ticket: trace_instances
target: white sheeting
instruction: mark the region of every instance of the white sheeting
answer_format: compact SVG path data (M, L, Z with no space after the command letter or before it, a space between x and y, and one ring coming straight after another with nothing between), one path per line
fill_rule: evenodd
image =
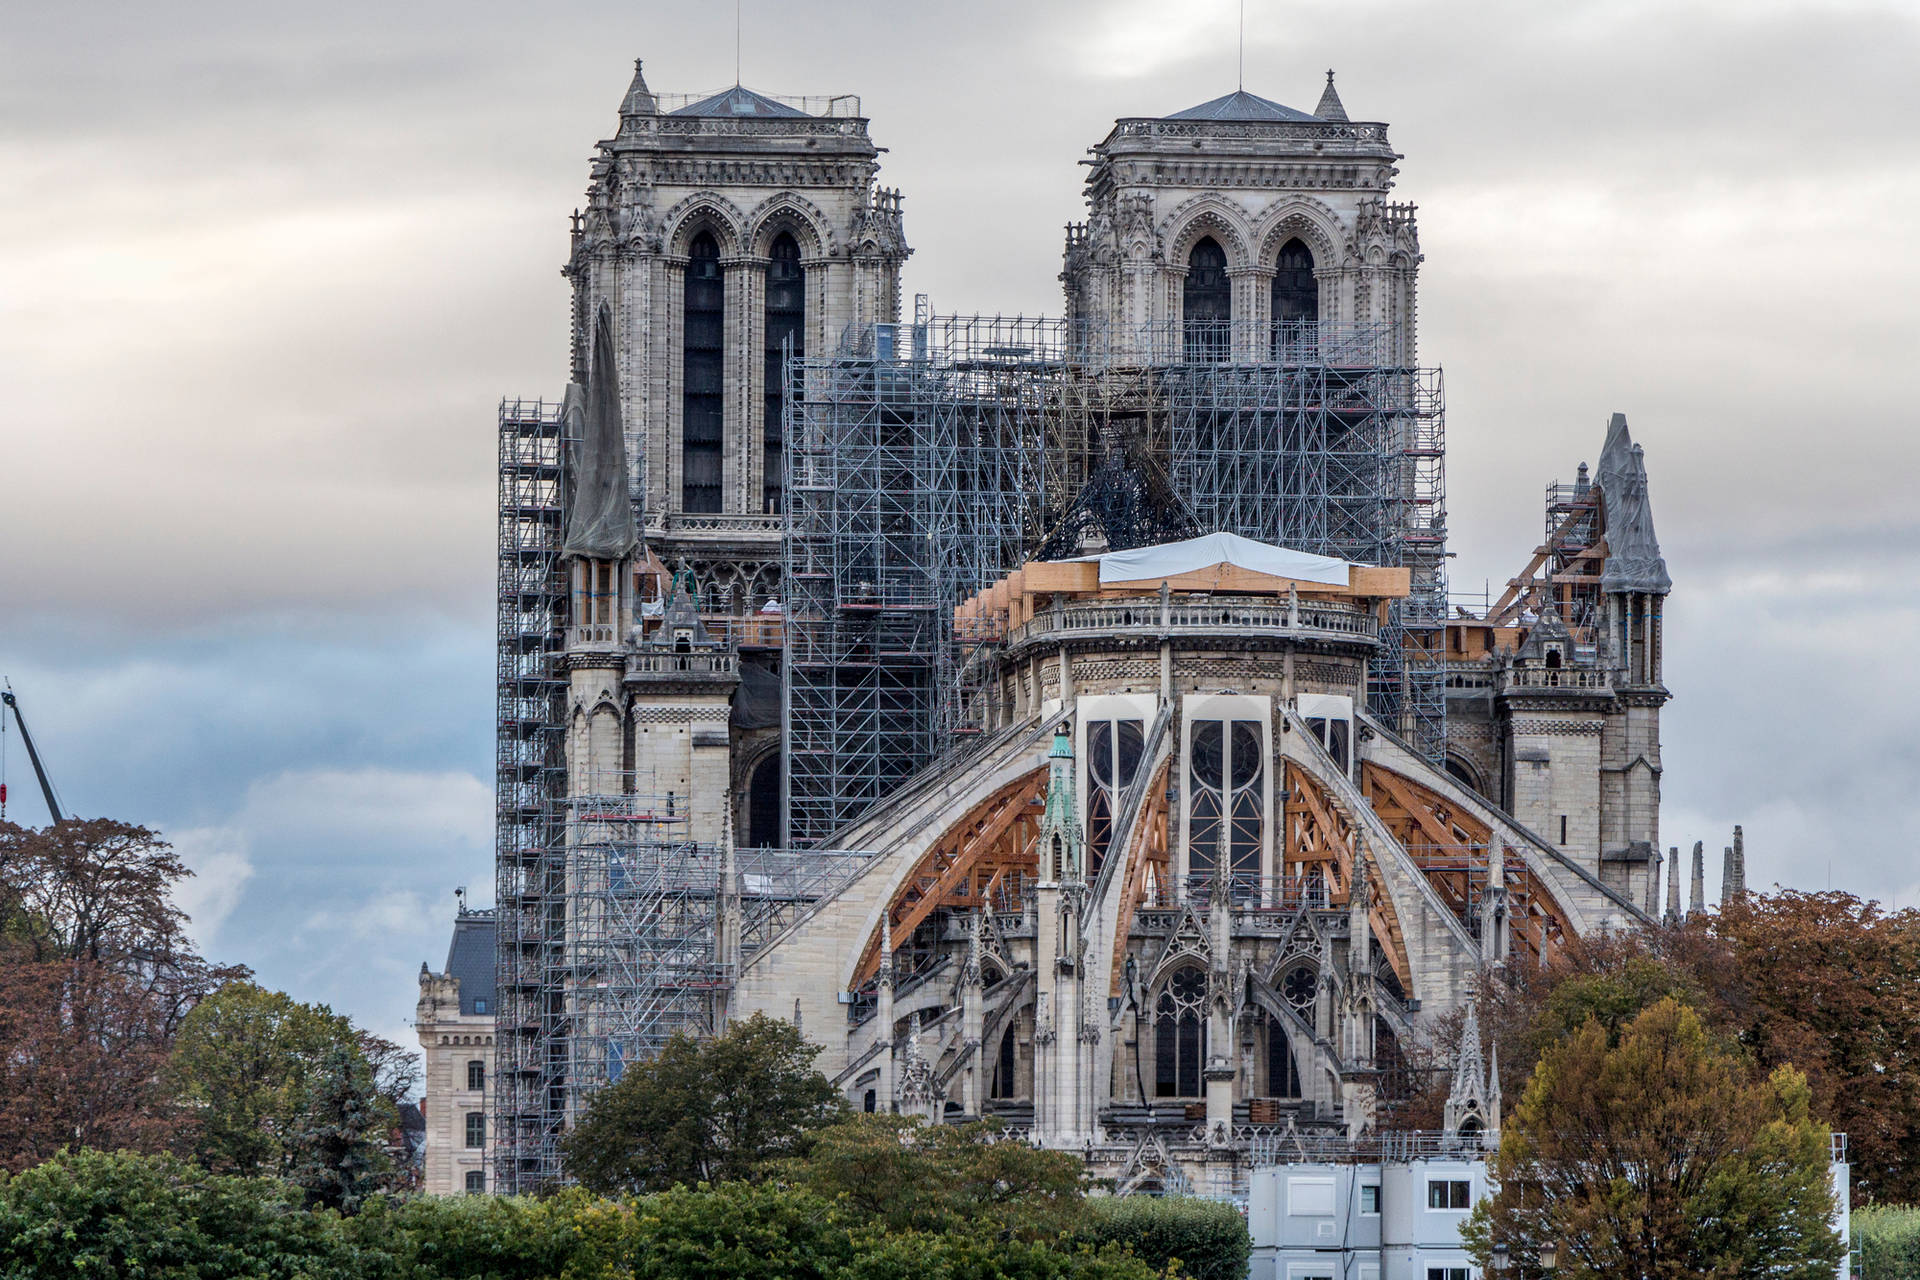
M1155 580L1227 564L1279 577L1342 587L1349 585L1348 562L1338 558L1310 554L1251 540L1234 534L1221 532L1183 541L1087 557L1098 561L1100 584Z

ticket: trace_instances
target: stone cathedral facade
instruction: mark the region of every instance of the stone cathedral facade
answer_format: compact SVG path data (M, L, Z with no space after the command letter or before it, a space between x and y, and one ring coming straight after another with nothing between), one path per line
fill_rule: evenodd
M742 608L761 604L778 594L782 500L782 359L835 349L849 332L900 318L900 268L907 256L899 194L877 185L878 153L854 97L788 104L741 87L663 110L637 62L613 138L601 142L563 272L573 288L573 377L586 379L592 318L605 303L616 325L623 419L628 433L634 495L651 549L669 565L692 565L711 605Z
M808 354L883 361L914 340L901 320L902 197L878 184L878 150L854 99L780 100L740 86L702 99L657 96L636 67L612 137L600 144L564 271L574 291L563 674L565 857L546 916L570 959L509 1029L505 1009L535 979L503 967L502 1039L552 1038L502 1072L548 1073L501 1122L503 1184L542 1168L528 1152L541 1106L550 1132L663 1028L710 1032L757 1010L797 1020L853 1106L944 1119L997 1116L1023 1138L1080 1152L1124 1190L1237 1187L1264 1142L1350 1140L1371 1130L1439 1016L1468 1004L1483 968L1540 962L1581 935L1658 917L1662 611L1670 585L1653 531L1643 455L1616 414L1592 476L1550 490L1546 538L1491 608L1444 619L1445 752L1420 751L1368 709L1390 619L1432 585L1439 558L1373 566L1218 532L1133 548L1091 539L1072 556L1032 560L944 605L973 683L952 751L818 848L783 851L779 801L787 361ZM1069 228L1062 273L1068 319L1115 367L1328 364L1334 333L1378 333L1391 369L1414 364L1420 243L1384 124L1351 121L1329 77L1311 113L1241 91L1168 116L1121 119L1091 153L1085 222ZM1455 1083L1454 1130L1497 1127L1489 1074L1478 1064ZM623 980L650 1006L613 1009L604 993ZM667 889L635 908L645 857ZM657 935L667 917L691 922L675 948Z

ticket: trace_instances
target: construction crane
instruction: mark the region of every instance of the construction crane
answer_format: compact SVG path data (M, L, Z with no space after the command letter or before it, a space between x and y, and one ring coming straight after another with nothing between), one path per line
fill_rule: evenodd
M12 710L53 824L58 825L63 819L55 793L20 710L16 694L10 688L0 691L0 732L4 732L4 713L7 708ZM5 805L5 782L0 779L0 810Z

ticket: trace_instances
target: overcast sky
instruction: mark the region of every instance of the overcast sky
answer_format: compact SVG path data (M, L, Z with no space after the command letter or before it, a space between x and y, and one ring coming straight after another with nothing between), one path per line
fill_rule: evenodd
M188 900L206 948L304 999L328 1001L391 1037L407 1036L420 961L444 962L456 884L491 902L493 415L501 395L557 395L566 373L567 293L558 272L594 142L610 134L635 55L658 92L715 90L735 80L733 15L726 5L464 3L11 5L0 29L0 654L69 807L163 828L200 872ZM1920 19L1910 3L1389 3L1247 0L1245 76L1249 90L1309 110L1330 66L1352 118L1387 121L1404 160L1397 195L1420 205L1422 356L1446 369L1455 588L1500 584L1540 538L1542 486L1597 458L1609 413L1626 412L1649 465L1655 516L1671 569L1664 843L1708 842L1711 884L1733 823L1745 823L1751 880L1920 902L1920 868L1902 818L1920 781L1915 407L1920 277ZM1081 216L1079 160L1117 116L1169 113L1234 88L1237 0L850 4L743 1L742 79L770 93L861 93L889 183L906 192L909 292L928 292L939 311L1058 312L1061 224ZM10 726L10 818L46 820Z

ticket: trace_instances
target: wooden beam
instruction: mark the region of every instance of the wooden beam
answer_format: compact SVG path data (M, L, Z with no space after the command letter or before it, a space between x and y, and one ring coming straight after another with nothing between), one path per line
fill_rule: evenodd
M981 860L1026 812L1032 800L1045 789L1046 771L1044 765L1012 781L974 807L924 854L886 907L898 934L909 934L970 875ZM877 927L866 941L852 984L856 989L877 973L880 963L880 931ZM1002 860L1001 871L1020 860L1019 852Z
M1153 774L1135 835L1128 848L1124 884L1116 915L1110 976L1110 995L1119 995L1126 946L1133 916L1144 895L1148 871L1155 865L1165 866L1168 843L1168 827L1165 795L1173 758L1171 754Z

